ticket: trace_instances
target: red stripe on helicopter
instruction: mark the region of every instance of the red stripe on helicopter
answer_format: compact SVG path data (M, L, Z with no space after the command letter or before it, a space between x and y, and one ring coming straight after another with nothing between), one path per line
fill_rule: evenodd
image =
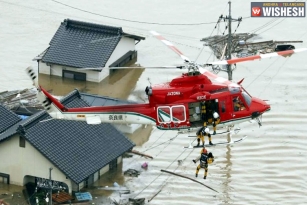
M183 53L177 49L177 48L173 46L169 46L172 50L181 55L183 55Z
M280 56L289 55L295 53L295 50L285 50L287 51L282 51L278 52L270 53L260 55L250 56L242 58L233 59L227 60L228 65L229 64L232 64L241 62L254 60L264 58L278 56L278 55Z
M275 52L279 55L286 55L295 53L295 50L287 50L285 51Z
M157 38L163 42L175 52L181 55L183 55L183 53L176 48L170 41L166 40L163 36L159 35L156 35Z
M163 36L159 35L155 35L159 40L163 41L163 40L167 41Z
M234 64L240 62L248 61L253 60L259 59L262 57L259 55L255 55L257 56L252 56L241 58L227 60L227 64Z

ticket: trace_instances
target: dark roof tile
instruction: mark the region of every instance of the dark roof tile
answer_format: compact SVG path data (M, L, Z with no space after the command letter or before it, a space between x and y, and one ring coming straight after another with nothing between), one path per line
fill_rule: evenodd
M26 132L25 137L34 146L47 158L61 170L71 179L76 183L80 183L89 176L105 166L125 152L133 148L134 144L126 137L110 124L89 125L85 122L65 120L57 120L53 119L39 122L34 126L29 129L25 127Z
M90 67L94 68L99 67L104 67L109 58L120 40L123 32L121 27L115 27L96 24L72 20L66 19L61 24L51 41L50 46L48 50L42 59L44 62L57 64L80 68L86 67Z
M42 111L38 112L24 120L18 121L18 122L7 129L2 133L0 135L0 142L3 141L8 138L12 136L18 132L18 129L20 125L27 125L32 126L39 121L36 120L41 120L46 118L40 118L42 117L40 116L44 115L44 117L46 117L46 115L50 117L45 111ZM38 118L40 119L37 119Z
M1 104L0 105L0 133L4 132L6 130L15 124L22 120L18 115L9 110Z
M86 107L90 107L90 106L85 100L81 99L81 97L80 92L76 89L75 89L67 95L65 97L61 98L60 102L68 108Z

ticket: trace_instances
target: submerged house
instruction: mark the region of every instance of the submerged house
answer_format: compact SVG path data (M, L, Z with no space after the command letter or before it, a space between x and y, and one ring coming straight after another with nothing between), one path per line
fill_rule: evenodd
M116 169L117 165L122 162L122 155L126 152L131 150L135 145L112 125L107 123L95 125L88 125L87 122L52 119L46 111L41 111L23 120L17 115L0 104L0 156L6 156L1 158L0 169L0 181L5 181L8 183L23 186L29 182L38 183L46 182L49 177L49 169L52 168L52 181L61 186L67 188L69 192L76 191L93 183L109 170ZM74 91L69 95L60 100L65 106L70 107L88 106L88 103L78 96L78 92Z
M38 56L34 58L38 63L38 72L45 74L86 81L99 82L109 75L109 69L106 67L119 67L124 65L129 62L134 62L137 57L137 52L135 48L136 44L145 38L137 35L129 34L124 32L121 27L116 27L85 22L67 19L65 19L60 26L51 40L47 49Z

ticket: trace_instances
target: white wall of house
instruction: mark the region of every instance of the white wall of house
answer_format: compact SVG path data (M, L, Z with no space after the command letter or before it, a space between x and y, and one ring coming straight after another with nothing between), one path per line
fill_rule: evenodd
M43 62L41 61L43 60L39 60L38 63L38 72L43 74L52 75L51 73L50 66Z
M7 156L5 157L1 157L0 172L5 173L10 175L10 183L16 185L23 186L23 180L26 175L44 178L49 179L49 168L52 167L53 169L51 173L52 179L58 181L66 183L71 191L71 181L55 166L48 160L35 148L27 141L25 147L19 147L19 135L16 134L0 144L0 156Z
M133 52L135 49L135 40L131 38L123 37L122 37L117 46L111 55L109 59L106 64L106 68L107 67L116 61L121 57L128 52L132 50ZM103 77L105 75L109 75L109 70L107 69L103 70L102 72L106 73L99 77ZM100 78L100 81L104 79L102 78Z
M68 186L70 192L79 190L78 189L82 189L85 185L84 181L79 184L79 186L66 177L62 172L47 159L34 147L30 143L26 141L25 147L19 147L19 135L16 134L4 142L0 143L0 156L7 156L5 157L1 157L0 168L0 172L10 175L10 183L15 185L24 186L24 177L27 176L39 177L42 178L49 179L49 168L52 167L53 169L51 173L52 179L53 180L66 183ZM98 172L94 173L94 183L98 178L98 174L102 175L109 171L109 165L107 165ZM122 157L117 157L117 164L121 163Z
M74 68L67 66L60 65L54 64L48 65L44 62L41 61L43 60L39 60L38 64L39 68L39 73L50 75L53 75L62 77L62 73L63 69L66 70L74 71L75 72L86 73L86 79L87 81L96 82L100 82L104 79L109 75L109 69L104 69L100 72L88 70L79 71L75 68ZM111 55L109 59L106 64L106 67L113 63L129 51L131 50L135 50L135 40L131 38L123 37L122 37L117 46Z

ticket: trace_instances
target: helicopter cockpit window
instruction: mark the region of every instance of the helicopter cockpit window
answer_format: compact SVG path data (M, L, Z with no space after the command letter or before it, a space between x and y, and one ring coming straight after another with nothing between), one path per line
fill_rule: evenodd
M243 97L247 105L250 106L250 105L252 101L252 100L251 96L247 93L243 91L242 94Z
M234 97L233 98L233 103L234 111L241 111L246 109L243 102L242 101L238 96Z
M229 87L229 90L231 94L235 94L240 92L240 87Z

